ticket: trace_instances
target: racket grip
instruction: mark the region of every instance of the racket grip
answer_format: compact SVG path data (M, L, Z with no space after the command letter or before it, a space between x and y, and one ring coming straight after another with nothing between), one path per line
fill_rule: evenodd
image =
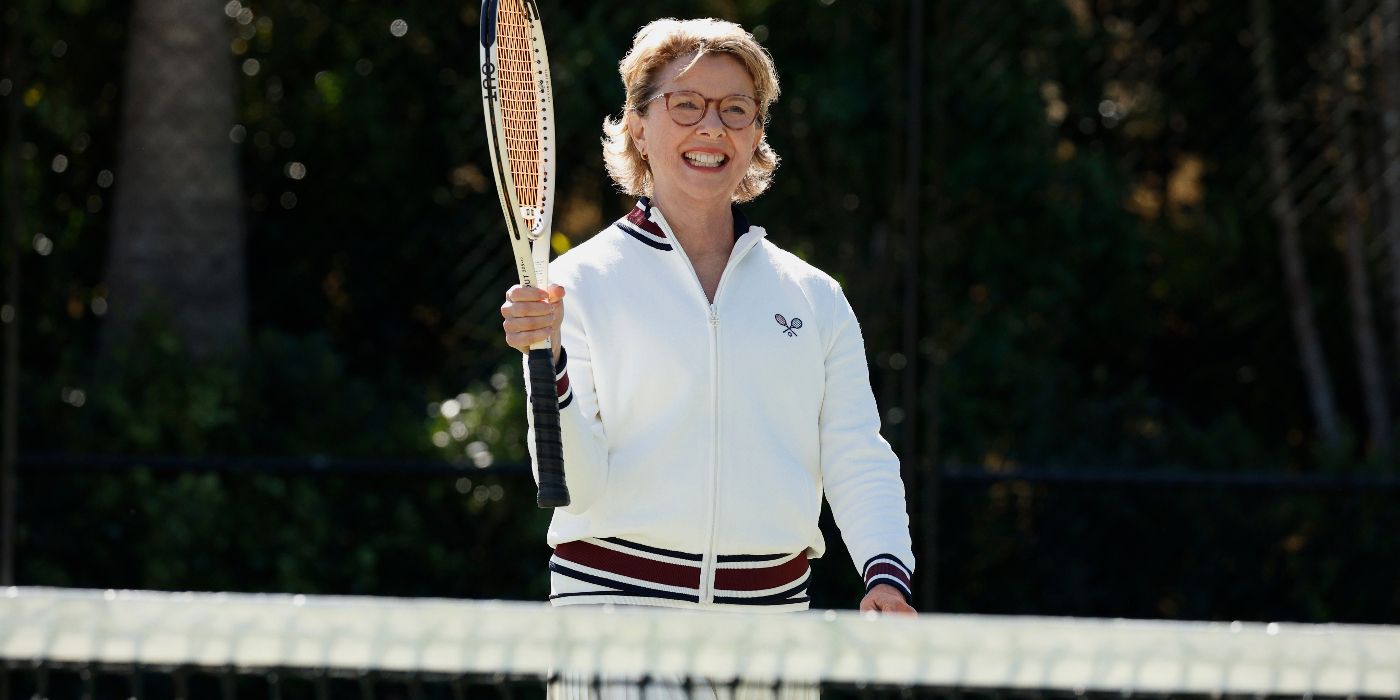
M535 453L537 461L539 481L537 503L540 508L552 508L570 505L570 496L565 482L558 402L551 348L529 350L528 361L530 380L530 401L534 419Z

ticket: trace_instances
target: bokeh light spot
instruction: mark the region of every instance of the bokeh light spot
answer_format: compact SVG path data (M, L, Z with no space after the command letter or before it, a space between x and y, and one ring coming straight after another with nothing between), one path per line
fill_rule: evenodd
M99 296L92 299L90 303L90 307L93 314L99 317L105 315L108 309L108 304L104 297Z
M61 400L66 403L74 407L81 407L85 404L86 400L85 392L81 389L65 387L60 391Z
M279 202L284 209L291 210L296 206L298 200L295 194L291 192L284 192L281 196Z
M459 415L461 408L460 404L453 398L443 402L440 408L441 415L445 418L450 420Z
M244 74L250 77L257 75L260 69L260 63L257 59L249 58L242 62L242 70Z
M237 0L230 0L224 7L225 14L230 18L236 18L243 9L241 3Z
M63 58L66 54L68 47L66 41L60 39L54 43L51 49L51 55L56 58Z
M355 70L358 75L363 76L368 76L372 72L373 66L373 62L366 58L360 58L355 65Z
M300 162L293 161L288 163L285 170L287 177L294 180L303 180L306 175L306 168L304 164Z
M401 19L395 19L390 26L390 33L396 37L402 37L406 35L408 28L407 23Z
M14 321L16 316L15 307L9 304L6 304L0 307L0 323L8 324Z
M42 233L37 233L33 238L32 244L35 251L41 256L48 256L53 250L53 243L51 239Z
M563 232L555 231L551 237L551 248L557 254L562 254L568 251L571 247L571 243L568 237Z
M229 133L229 137L231 141L237 144L241 144L245 141L247 132L245 127L240 124L235 124L231 129Z
M54 157L51 163L52 170L56 173L62 173L67 170L69 162L68 158L64 154L59 154Z
M334 74L327 71L320 71L315 76L314 82L319 93L324 101L331 105L339 105L343 94L340 78Z
M8 96L13 88L13 84L11 80L7 78L0 79L0 97Z
M468 163L454 168L450 179L458 192L459 197L465 194L462 190L470 190L477 193L483 193L489 185L489 182L481 169L476 164Z
M114 182L114 174L109 169L102 169L97 176L97 183L100 188L110 188Z

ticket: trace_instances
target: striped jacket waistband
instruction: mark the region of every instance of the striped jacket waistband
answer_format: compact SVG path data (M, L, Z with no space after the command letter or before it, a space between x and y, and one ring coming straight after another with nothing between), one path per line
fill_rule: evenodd
M569 579L556 587L551 599L621 596L699 603L703 562L701 555L646 546L616 538L588 538L556 545L549 569L557 576ZM716 557L713 577L714 603L746 605L783 605L806 604L809 568L805 552L790 554L756 555L721 555Z

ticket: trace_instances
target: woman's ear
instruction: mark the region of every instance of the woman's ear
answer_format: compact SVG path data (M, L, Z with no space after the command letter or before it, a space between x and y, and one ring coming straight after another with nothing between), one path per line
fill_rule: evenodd
M645 125L640 115L635 111L628 111L625 117L627 130L635 148L642 154L644 158L647 156L647 148L645 136Z

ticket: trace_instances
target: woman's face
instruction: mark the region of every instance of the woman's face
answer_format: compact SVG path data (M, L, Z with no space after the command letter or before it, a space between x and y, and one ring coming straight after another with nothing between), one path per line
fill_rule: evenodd
M692 91L712 100L705 105L705 115L696 123L688 127L677 124L668 112L665 97L648 102L646 116L634 112L628 113L628 127L635 145L646 155L652 174L656 198L661 203L683 200L728 204L747 171L762 134L759 120L741 129L728 128L720 118L718 100L731 95L745 95L756 98L753 80L741 62L728 54L707 54L682 74L681 70L691 62L691 56L678 57L662 69L658 93Z

